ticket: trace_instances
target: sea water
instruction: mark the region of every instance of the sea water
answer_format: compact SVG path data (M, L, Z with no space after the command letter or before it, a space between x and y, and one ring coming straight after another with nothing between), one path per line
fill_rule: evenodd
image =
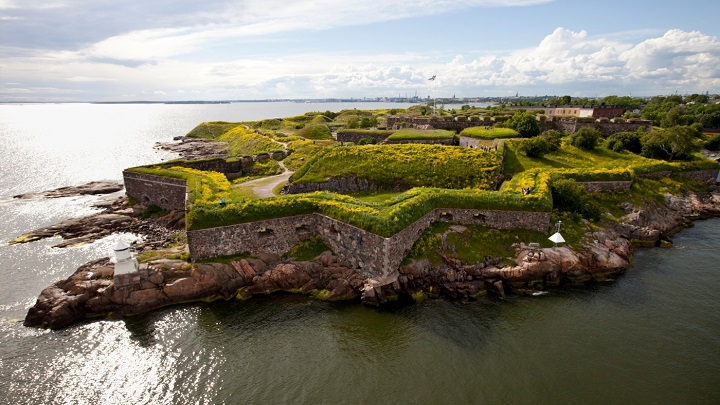
M173 307L122 320L103 320L79 324L57 332L22 327L22 319L43 288L71 274L81 264L109 253L113 237L80 248L56 249L57 238L17 246L5 243L23 232L94 212L89 207L98 197L17 200L12 195L99 180L121 180L121 169L175 157L152 146L186 133L201 121L240 121L294 115L308 111L389 108L403 105L363 104L237 103L204 105L121 104L117 105L79 104L0 105L0 404L67 403L131 404L340 403L534 403L720 403L720 251L720 219L702 221L674 237L674 248L636 251L633 268L613 281L576 288L558 289L539 296L466 303L438 300L392 309L375 309L352 303L326 303L292 295L259 296L245 302L220 302Z

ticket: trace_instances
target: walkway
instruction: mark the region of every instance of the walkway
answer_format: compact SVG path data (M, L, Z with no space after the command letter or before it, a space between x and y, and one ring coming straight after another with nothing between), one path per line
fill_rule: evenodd
M278 163L284 172L281 174L258 179L239 184L236 188L248 189L259 198L266 198L276 196L273 192L274 188L280 184L287 181L294 172L287 169L287 168L282 161L278 161Z

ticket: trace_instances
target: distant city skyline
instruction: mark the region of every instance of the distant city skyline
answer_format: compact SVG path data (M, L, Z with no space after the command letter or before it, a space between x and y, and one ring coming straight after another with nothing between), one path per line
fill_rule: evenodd
M720 93L720 28L716 22L720 7L714 0L631 2L608 0L600 3L560 0L469 0L461 2L446 0L359 0L354 2L303 0L288 2L277 0L207 0L201 3L192 0L120 1L47 0L39 2L0 0L0 102L40 101L61 102L103 101L264 100L272 99L385 98L408 96L448 98L565 95L576 97L601 97L613 95L642 97L667 94Z

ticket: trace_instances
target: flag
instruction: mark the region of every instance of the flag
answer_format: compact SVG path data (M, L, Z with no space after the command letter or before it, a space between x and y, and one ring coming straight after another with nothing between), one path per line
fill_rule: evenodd
M430 81L434 81L436 77L436 75L434 75L428 79Z

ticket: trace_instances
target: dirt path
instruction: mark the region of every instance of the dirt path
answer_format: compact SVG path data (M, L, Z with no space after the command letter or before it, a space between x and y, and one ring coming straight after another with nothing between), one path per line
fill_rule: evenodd
M289 170L282 161L278 161L278 163L283 170L282 174L267 177L249 181L236 186L235 188L249 190L259 198L266 198L275 196L273 189L279 184L287 181L294 172ZM282 145L286 151L288 147L288 144L276 140L269 136L268 139L275 143ZM250 130L249 126L245 126L246 130Z
M281 174L267 177L246 182L237 186L238 188L249 189L259 198L274 197L273 189L279 184L288 180L289 178L294 172L287 169L283 162L279 161L279 165L285 171Z

